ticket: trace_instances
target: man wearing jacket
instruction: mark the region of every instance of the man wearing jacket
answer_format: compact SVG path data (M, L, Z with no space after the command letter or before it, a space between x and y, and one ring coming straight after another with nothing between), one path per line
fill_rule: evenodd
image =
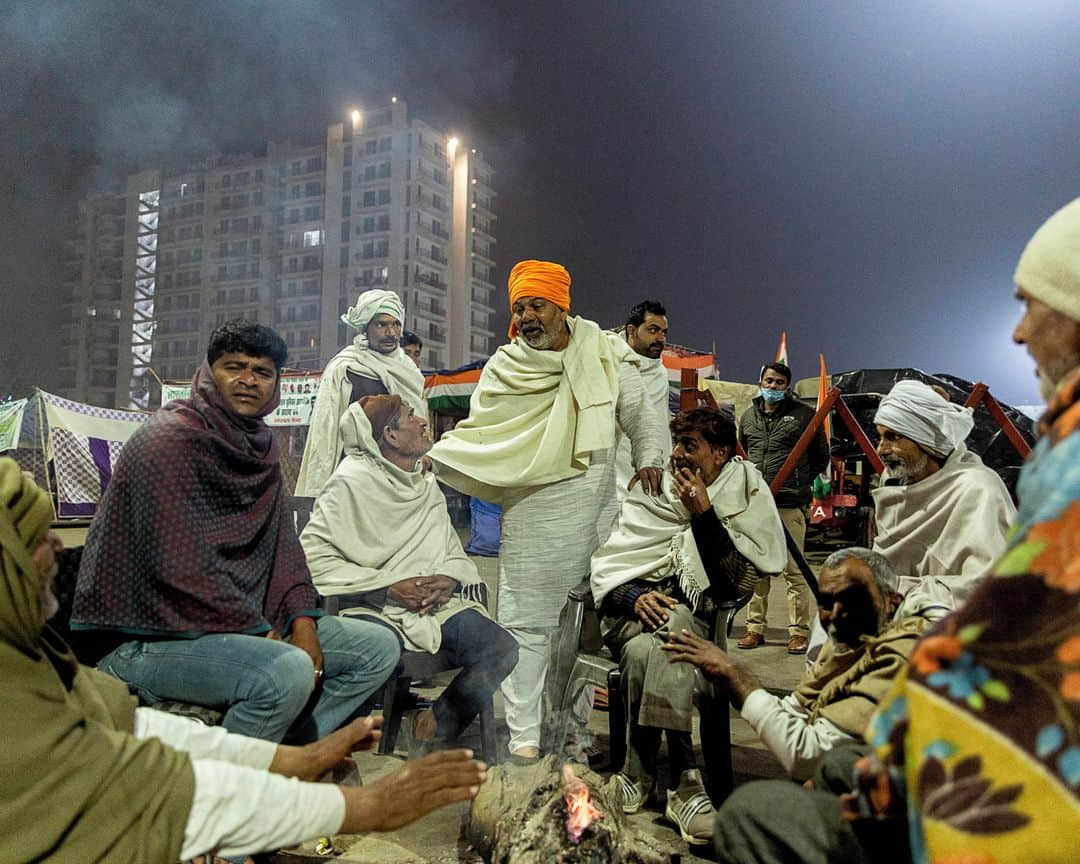
M791 370L783 363L771 363L763 367L759 381L760 393L739 420L739 440L749 459L759 468L767 483L771 483L816 412L790 392ZM823 431L819 431L776 495L776 502L782 521L801 552L806 532L806 508L811 498L811 484L814 477L826 468L829 457L829 446ZM808 647L811 593L791 556L783 573L787 586L789 621L788 654L804 654ZM736 644L743 649L755 648L765 643L766 616L770 581L767 577L758 581L748 609L746 635Z

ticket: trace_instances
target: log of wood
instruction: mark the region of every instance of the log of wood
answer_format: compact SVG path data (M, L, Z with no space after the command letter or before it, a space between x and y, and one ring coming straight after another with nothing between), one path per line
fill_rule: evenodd
M604 779L584 766L574 766L576 775L588 786L595 803L604 815L587 827L576 843L566 829L567 807L563 797L562 763L556 756L549 756L532 766L501 765L492 769L472 804L467 830L471 844L489 864L534 864L612 862L616 864L667 864L669 857L652 838L637 831L627 823L619 807L612 804L604 790Z

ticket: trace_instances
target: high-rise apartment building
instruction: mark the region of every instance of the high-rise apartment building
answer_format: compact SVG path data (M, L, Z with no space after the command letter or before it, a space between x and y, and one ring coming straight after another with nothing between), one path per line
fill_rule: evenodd
M197 169L178 171L152 170L129 176L125 192L88 198L80 204L64 290L70 318L63 331L69 357L63 365L64 393L86 402L121 407L154 407L157 379L188 379L201 360L210 331L225 320L243 316L275 327L289 344L291 366L318 370L354 336L339 319L361 291L375 286L396 290L406 304L405 326L422 337L424 367L453 367L488 355L493 348L494 191L491 166L477 149L409 115L403 99L328 127L325 143L310 147L270 141L264 156L216 157Z

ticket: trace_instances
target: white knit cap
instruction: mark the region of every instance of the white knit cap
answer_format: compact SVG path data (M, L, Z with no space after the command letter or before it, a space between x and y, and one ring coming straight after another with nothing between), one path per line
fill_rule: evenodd
M896 383L887 395L880 402L874 418L874 423L892 430L914 441L933 455L945 457L967 438L974 425L973 410L949 402L927 384L914 380L903 380Z
M1014 283L1030 296L1074 320L1080 321L1080 198L1077 198L1056 212L1043 224L1029 241L1020 258L1014 276Z

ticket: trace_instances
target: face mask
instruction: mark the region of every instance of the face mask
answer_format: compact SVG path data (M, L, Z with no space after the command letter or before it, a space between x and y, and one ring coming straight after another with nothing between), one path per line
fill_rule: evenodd
M768 403L777 403L783 400L786 394L786 390L775 390L762 387L763 388L759 388L761 397Z

